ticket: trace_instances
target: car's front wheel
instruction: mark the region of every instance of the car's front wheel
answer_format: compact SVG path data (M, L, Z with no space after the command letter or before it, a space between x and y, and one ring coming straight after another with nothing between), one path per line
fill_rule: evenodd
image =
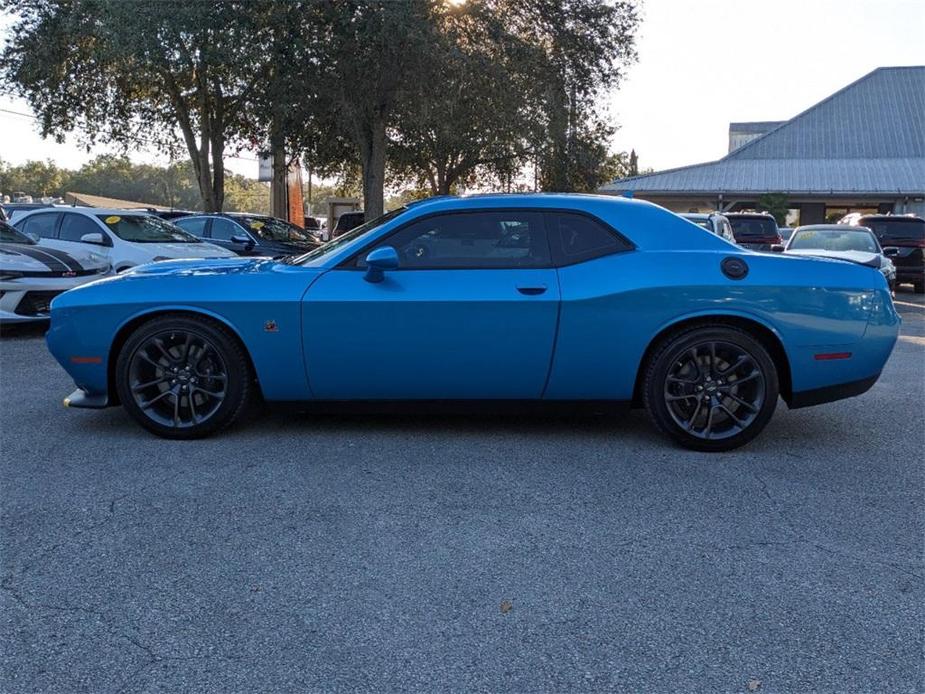
M204 317L173 314L155 318L139 326L128 338L118 356L115 372L117 391L122 404L129 414L145 428L163 437L177 439L189 439L203 437L229 425L242 415L251 396L252 378L250 363L243 349L233 335L221 324Z
M644 384L644 401L651 418L659 429L686 447L704 451L727 451L741 446L756 437L769 421L775 409L779 392L778 376L773 360L760 342L744 331L730 326L700 326L671 335L659 345L648 363Z

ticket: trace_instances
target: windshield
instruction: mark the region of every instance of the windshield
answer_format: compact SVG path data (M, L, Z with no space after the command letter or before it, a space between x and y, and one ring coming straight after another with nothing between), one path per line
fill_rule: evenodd
M346 244L389 221L406 211L408 207L400 207L385 214L373 220L367 222L322 245L306 254L288 260L286 261L296 264L319 259L337 250Z
M865 230L811 230L799 230L795 232L788 249L807 249L831 251L861 251L873 253L878 253L879 249L873 235Z
M199 239L185 232L175 225L152 215L129 215L105 214L97 216L107 227L110 231L123 240L136 243L200 243Z
M863 218L858 222L872 230L881 242L898 241L925 241L925 221L914 218L895 217L877 219Z
M744 218L736 217L729 217L735 237L775 237L778 235L776 222L772 218L764 217L748 217Z
M251 233L262 239L276 241L311 242L316 240L310 234L292 223L274 217L262 216L237 216L233 218Z
M34 244L33 240L4 222L0 221L0 241L4 242L22 244Z

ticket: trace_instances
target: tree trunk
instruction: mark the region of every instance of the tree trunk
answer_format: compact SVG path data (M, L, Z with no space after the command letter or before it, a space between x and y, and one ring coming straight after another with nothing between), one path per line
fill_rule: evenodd
M384 186L386 155L386 124L384 118L376 118L371 122L363 140L360 144L363 184L364 208L366 220L372 220L382 215L384 211Z
M212 158L212 189L214 212L220 212L223 210L224 197L224 181L225 175L223 159L224 143L224 137L213 135L211 148Z
M271 193L271 215L278 218L288 220L289 216L288 183L288 166L283 143L281 138L273 137L271 141L272 170Z

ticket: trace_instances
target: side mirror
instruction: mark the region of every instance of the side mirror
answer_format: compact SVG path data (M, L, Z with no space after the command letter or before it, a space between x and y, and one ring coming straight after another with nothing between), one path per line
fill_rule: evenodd
M39 243L40 239L39 235L33 232L27 232L25 235L35 243Z
M250 250L255 246L254 241L250 238L244 235L233 235L230 240L234 243L239 244L244 246L246 250Z
M369 282L374 283L382 282L384 278L384 271L399 268L399 259L396 249L390 246L385 246L373 250L366 256L367 271L364 279Z
M96 232L88 233L81 236L80 241L84 243L99 245L104 245L105 243L102 233Z
M778 244L774 244L770 246L770 251L776 253L783 253L785 249L784 245Z
M882 250L884 255L887 257L895 257L899 255L900 251L899 247L884 247Z

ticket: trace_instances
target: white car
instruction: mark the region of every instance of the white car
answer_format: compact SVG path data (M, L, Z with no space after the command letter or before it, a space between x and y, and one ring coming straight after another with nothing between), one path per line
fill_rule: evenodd
M0 222L0 323L22 323L48 319L49 304L52 298L69 289L110 274L111 268L107 259L102 255L89 250L71 254L37 245L35 240L19 232L4 222Z
M236 257L235 253L199 239L185 232L173 224L144 211L74 207L34 210L17 218L13 226L21 232L40 237L42 245L68 252L90 249L106 256L115 271L120 272L134 266L160 260L194 258L215 258Z
M803 225L794 229L785 247L772 247L773 251L794 255L831 258L870 266L879 270L886 280L891 291L896 287L896 269L891 259L897 255L899 249L895 247L881 247L877 238L871 229L861 226L850 226L842 224Z

